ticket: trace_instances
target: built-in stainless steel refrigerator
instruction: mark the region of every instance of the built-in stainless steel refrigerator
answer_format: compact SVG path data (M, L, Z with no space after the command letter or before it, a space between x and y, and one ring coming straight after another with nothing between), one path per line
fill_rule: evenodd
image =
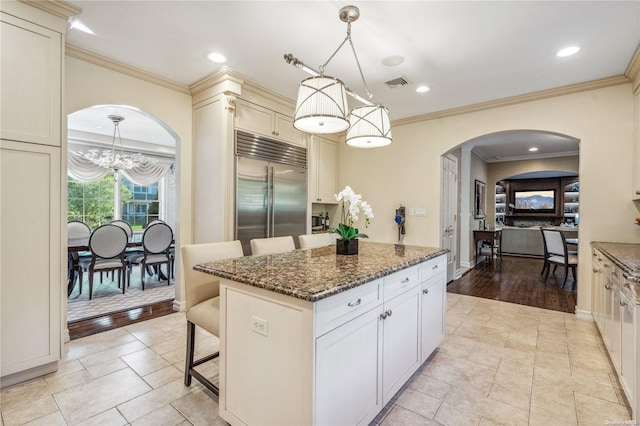
M307 189L306 148L296 146L237 131L236 140L236 239L240 240L246 255L251 254L250 239L292 235L298 247L297 235L306 234Z

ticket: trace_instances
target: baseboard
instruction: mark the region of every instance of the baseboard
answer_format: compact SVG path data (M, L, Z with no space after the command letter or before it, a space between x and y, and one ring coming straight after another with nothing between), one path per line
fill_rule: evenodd
M173 306L173 310L178 312L182 312L186 310L186 303L183 301L174 300L172 306Z
M23 371L7 375L0 378L0 388L4 388L9 386L39 377L52 373L58 370L58 361L54 361L40 366L31 368Z
M581 310L577 308L577 305L575 311L576 319L588 321L593 322L594 320L593 316L591 311Z

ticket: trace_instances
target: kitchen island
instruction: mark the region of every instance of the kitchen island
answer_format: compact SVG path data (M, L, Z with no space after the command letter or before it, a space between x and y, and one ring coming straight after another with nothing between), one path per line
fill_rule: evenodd
M444 339L446 291L446 249L376 243L360 241L360 253L354 256L336 255L334 246L260 256L250 256L195 265L195 269L220 277L220 388L219 415L232 425L345 425L368 424Z

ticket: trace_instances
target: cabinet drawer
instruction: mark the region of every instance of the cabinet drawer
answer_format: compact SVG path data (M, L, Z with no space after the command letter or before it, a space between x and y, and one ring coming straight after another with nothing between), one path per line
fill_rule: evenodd
M388 276L384 277L384 300L387 301L396 296L406 291L420 283L418 265L399 271Z
M378 279L374 281L321 300L315 303L314 308L314 325L315 335L319 336L347 322L370 309L382 304L382 287L383 279Z
M420 273L420 282L424 282L432 277L442 273L446 272L446 256L438 256L437 258L431 259L419 265Z

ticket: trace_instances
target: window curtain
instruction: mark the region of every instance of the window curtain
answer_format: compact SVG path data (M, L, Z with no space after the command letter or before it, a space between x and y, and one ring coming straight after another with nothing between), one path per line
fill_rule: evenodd
M72 151L68 151L68 175L79 181L88 182L97 180L109 174L112 170L98 166L85 158L83 153ZM123 175L136 184L146 186L150 185L158 181L172 169L173 162L166 162L158 159L157 162L149 162L133 169L120 171Z

